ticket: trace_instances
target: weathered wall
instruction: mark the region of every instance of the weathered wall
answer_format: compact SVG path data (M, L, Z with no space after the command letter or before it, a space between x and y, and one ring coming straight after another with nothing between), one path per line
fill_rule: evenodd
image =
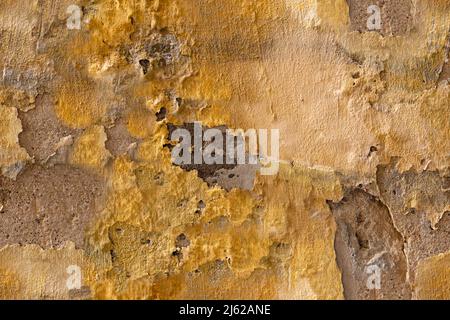
M0 0L0 297L7 299L192 299L401 299L450 298L450 60L450 0L359 1L346 0ZM168 134L176 127L187 127L196 120L209 127L280 129L281 169L276 176L255 175L254 167L175 166L172 162ZM367 7L373 3L381 9L381 30L367 30ZM81 29L67 28L69 5L82 7ZM79 266L83 285L76 289L67 286L69 266ZM380 288L368 286L373 266L380 272Z

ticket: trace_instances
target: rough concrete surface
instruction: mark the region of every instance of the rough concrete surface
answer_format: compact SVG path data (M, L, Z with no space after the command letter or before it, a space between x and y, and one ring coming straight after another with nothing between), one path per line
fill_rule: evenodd
M450 299L450 0L82 0L0 0L0 299L425 299ZM257 163L175 164L172 153L178 142L170 138L175 129L185 129L192 134L194 123L201 123L202 130L279 130L279 140L269 143L280 148L275 162L261 144L255 154L245 153L245 160L256 157ZM79 270L79 281L72 282L70 270ZM269 163L278 169L272 174L263 174ZM189 158L193 159L196 146L192 141ZM213 142L202 142L200 148L207 149ZM226 143L216 151L227 154Z

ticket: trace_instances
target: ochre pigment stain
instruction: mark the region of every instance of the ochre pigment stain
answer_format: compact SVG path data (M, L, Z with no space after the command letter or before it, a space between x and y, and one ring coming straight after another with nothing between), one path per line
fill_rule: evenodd
M50 1L2 0L0 4L0 205L0 298L7 299L450 299L450 122L449 50L450 0L361 1L351 0L146 0ZM197 122L205 128L279 131L277 173L262 176L258 166L234 164L177 165L171 160L174 143L169 136L178 128L189 128Z

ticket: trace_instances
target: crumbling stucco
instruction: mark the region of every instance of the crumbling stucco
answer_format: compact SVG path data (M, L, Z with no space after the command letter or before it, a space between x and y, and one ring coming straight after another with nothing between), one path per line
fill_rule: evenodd
M450 299L450 193L449 189L450 143L450 0L396 0L311 0L1 0L0 11L0 299L74 299ZM280 129L280 167L276 175L261 176L258 165L173 165L171 151L175 142L169 138L175 128L188 128L197 121L205 128ZM370 5L380 8L381 28L369 29ZM80 285L69 286L70 270L80 270Z

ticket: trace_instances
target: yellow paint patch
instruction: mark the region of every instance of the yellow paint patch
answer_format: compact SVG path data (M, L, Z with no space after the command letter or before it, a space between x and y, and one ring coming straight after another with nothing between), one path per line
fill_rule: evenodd
M103 126L93 126L85 131L75 142L70 157L70 162L71 164L96 170L101 171L104 167L111 156L110 152L105 147L105 143L107 139Z
M442 254L427 259L420 262L416 273L415 296L417 299L432 300L446 300L450 299L450 253Z
M18 118L18 113L16 108L0 105L0 164L1 174L11 179L15 179L17 175L25 164L25 162L29 160L29 156L24 148L20 147L18 136L22 130L21 122Z

